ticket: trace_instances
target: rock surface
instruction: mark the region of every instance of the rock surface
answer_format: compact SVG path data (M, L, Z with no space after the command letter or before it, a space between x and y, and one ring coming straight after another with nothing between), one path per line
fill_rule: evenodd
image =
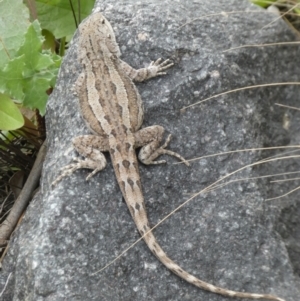
M234 0L206 1L182 1L166 0L141 2L134 0L118 1L100 0L97 5L112 24L125 61L138 68L159 57L172 59L176 65L165 76L137 85L145 104L145 126L156 124L164 126L167 132L174 134L169 148L182 154L188 159L231 150L300 143L299 113L274 106L277 102L292 106L298 106L299 87L291 85L247 90L219 97L182 111L179 109L216 94L240 87L275 82L299 81L299 46L283 46L239 49L226 52L222 50L242 45L294 41L295 37L285 23L280 20L265 28L276 16L250 5L247 1ZM72 86L81 69L77 62L77 34L63 62L56 88L50 98L47 113L47 122L49 150L44 168L40 192L31 203L19 228L15 233L3 265L0 282L2 288L11 272L7 287L0 299L5 301L120 300L199 300L222 301L232 299L206 292L186 283L170 272L153 256L142 241L129 250L124 256L105 270L95 275L90 275L103 267L139 238L115 180L110 160L106 169L86 182L87 170L78 171L52 189L50 184L58 174L61 167L69 163L75 154L70 148L72 138L88 131L78 112L77 98L72 95ZM299 301L299 226L299 202L294 194L272 201L265 201L269 197L282 195L298 183L270 186L268 178L236 182L195 198L155 230L155 235L167 254L189 272L205 281L231 289L256 293L271 293L291 301ZM196 160L189 169L181 164L175 166L176 159L167 157L168 164L163 166L140 166L142 181L150 223L154 225L188 198L193 193L198 192L221 177L243 166L275 154L262 152L243 152ZM228 180L296 170L300 160L278 161L268 165L249 167ZM200 17L224 11L244 11L239 13ZM283 117L290 120L290 127L282 123Z

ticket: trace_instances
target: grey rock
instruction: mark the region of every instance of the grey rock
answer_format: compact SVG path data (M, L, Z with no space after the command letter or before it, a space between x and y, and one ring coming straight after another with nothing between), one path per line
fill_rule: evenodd
M291 41L297 39L281 19L262 30L262 27L278 17L240 0L200 1L183 1L165 0L144 2L133 0L120 1L103 0L96 2L114 28L125 61L137 68L159 57L172 59L176 65L165 76L137 85L145 104L145 126L156 124L164 126L167 132L174 134L169 148L182 154L188 159L233 150L299 143L299 113L275 106L279 102L296 107L300 89L293 85L253 89L218 97L183 111L179 109L216 94L240 87L273 82L299 81L299 46L282 46L258 48L245 48L224 52L228 48L249 44ZM70 162L75 153L70 149L72 138L88 131L78 111L77 98L72 95L72 87L80 71L77 61L77 34L65 58L56 87L48 102L47 121L49 151L44 166L40 192L31 203L20 226L12 238L9 251L4 261L0 281L2 288L11 272L11 277L1 299L6 301L119 300L198 300L223 301L232 299L206 292L185 282L167 270L151 253L142 241L105 270L95 275L90 275L102 268L139 238L116 182L110 161L106 169L88 182L84 180L89 171L82 170L65 179L53 189L50 185L62 167ZM279 200L265 201L269 197L279 195L291 188L291 183L273 185L265 178L237 182L198 196L169 218L155 230L156 237L168 255L192 274L210 283L233 290L275 294L289 301L299 301L299 226L299 207L297 193ZM193 193L198 192L221 177L237 169L275 153L255 152L243 152L195 160L190 169L168 156L166 166L140 166L142 181L150 223L154 225L183 202ZM295 158L290 164L282 161L247 168L228 180L258 176L267 173L278 173L297 168L299 164ZM291 126L285 130L282 125L283 113L289 114ZM223 11L246 11L241 13L201 17Z

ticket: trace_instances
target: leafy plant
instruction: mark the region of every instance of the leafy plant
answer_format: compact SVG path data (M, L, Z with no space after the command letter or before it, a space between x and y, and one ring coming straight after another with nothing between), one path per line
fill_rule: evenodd
M87 0L79 6L78 1L72 6L69 0L47 0L28 1L28 7L23 4L21 0L4 0L0 2L0 20L1 24L0 33L0 102L0 125L0 129L11 130L19 128L24 124L24 120L21 114L16 113L22 106L30 109L37 109L41 115L45 115L46 104L49 94L54 86L60 65L61 61L61 56L65 51L66 45L65 41L69 41L76 28L77 21L75 17L75 10L79 11L80 7L79 19L87 16L90 12L95 0ZM31 18L36 19L31 22Z

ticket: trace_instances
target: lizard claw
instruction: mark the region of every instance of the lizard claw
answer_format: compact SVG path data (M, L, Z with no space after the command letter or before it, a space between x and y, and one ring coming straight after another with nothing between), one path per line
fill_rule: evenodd
M162 62L161 63L162 59L160 58L156 60L151 62L147 69L150 71L150 76L149 74L147 78L151 78L157 76L165 75L167 73L163 71L173 66L174 64L168 59Z
M188 166L190 166L189 162L188 162L179 154L170 150L166 149L171 139L172 135L170 134L167 138L164 144L162 145L158 148L149 152L149 150L142 149L139 154L139 157L140 161L147 165L154 164L163 164L167 162L164 160L155 161L155 159L159 157L161 155L165 154L176 157L177 158L181 161Z
M163 74L167 74L164 72L163 71L173 66L175 64L168 59L164 61L161 64L161 58L160 58L154 62L152 65L157 67L157 74L161 75Z
M86 181L90 180L95 174L103 169L102 165L101 167L99 167L95 169L86 177Z
M167 154L171 156L173 156L177 158L185 164L185 165L190 166L189 162L188 162L179 154L175 152L168 150L165 149L168 145L171 139L172 135L170 134L167 138L165 142L157 151L161 154Z

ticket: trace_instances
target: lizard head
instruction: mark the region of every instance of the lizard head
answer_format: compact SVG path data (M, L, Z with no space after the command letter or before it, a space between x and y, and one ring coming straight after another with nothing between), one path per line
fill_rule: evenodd
M81 23L79 27L80 34L87 38L91 39L96 40L96 43L100 44L100 49L104 50L107 49L109 53L117 56L118 57L120 56L120 52L114 33L112 26L109 22L100 12L94 13ZM86 45L82 45L83 47Z

